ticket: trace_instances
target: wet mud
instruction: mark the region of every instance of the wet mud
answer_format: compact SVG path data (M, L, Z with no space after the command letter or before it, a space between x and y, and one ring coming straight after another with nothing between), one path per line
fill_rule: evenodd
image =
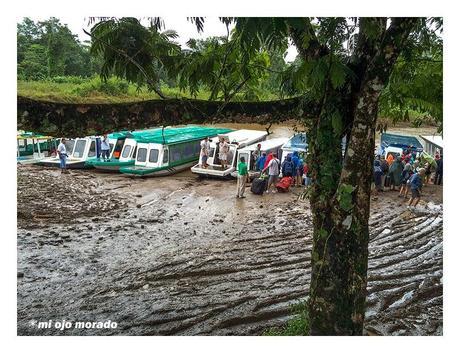
M282 326L291 316L290 306L307 298L310 278L311 225L309 203L298 200L299 188L284 194L252 195L247 188L246 199L235 199L236 182L197 178L188 171L171 177L138 179L122 175L80 171L61 176L57 170L22 165L18 169L18 266L17 307L19 335L259 335L269 328ZM372 205L366 333L374 335L442 335L442 243L442 188L431 185L426 188L419 211L410 213L395 192L384 192ZM38 329L37 321L110 321L119 323L116 329Z

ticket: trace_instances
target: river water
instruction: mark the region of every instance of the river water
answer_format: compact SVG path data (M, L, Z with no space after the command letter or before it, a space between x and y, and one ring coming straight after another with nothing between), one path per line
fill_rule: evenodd
M290 306L306 298L310 279L311 222L308 202L298 200L299 188L285 194L253 195L248 192L246 200L239 200L234 197L236 185L234 181L199 179L188 171L171 177L138 179L116 174L105 174L92 171L74 171L61 176L57 170L31 166L18 166L18 335L259 335L269 328L282 326L292 315ZM442 187L431 185L425 189L419 212L409 212L395 193L386 192L373 202L370 224L368 303L365 326L367 335L442 335L443 270L442 259L443 232ZM117 329L71 328L65 330L38 328L37 322L50 321L95 322L110 320L117 323ZM287 129L275 130L282 136Z

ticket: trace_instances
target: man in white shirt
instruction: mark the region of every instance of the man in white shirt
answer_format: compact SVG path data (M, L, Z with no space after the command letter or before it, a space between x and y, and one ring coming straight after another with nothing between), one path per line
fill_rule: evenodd
M225 139L226 138L221 137L220 139L219 146L219 158L221 162L223 169L227 169L227 164L228 166L227 159L227 158L229 150L229 146Z
M67 153L65 143L65 138L62 138L60 143L58 146L57 152L59 156L60 162L61 174L64 173L68 173L67 169L66 168L66 160L68 156Z
M269 163L268 163L267 167L263 169L262 173L263 173L268 169L269 178L268 181L266 193L270 193L269 192L271 185L275 186L274 190L271 192L276 192L276 184L278 180L280 164L280 160L272 153L272 157L273 157Z
M110 146L107 134L104 134L101 143L101 151L102 157L105 161L108 160L109 160L110 150Z

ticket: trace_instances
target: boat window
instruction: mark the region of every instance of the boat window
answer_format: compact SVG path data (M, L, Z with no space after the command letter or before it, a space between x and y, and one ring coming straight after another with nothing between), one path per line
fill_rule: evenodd
M151 149L149 153L149 162L152 163L157 163L158 161L159 150L157 149Z
M125 146L122 152L122 157L124 158L128 158L129 156L129 154L131 150L131 145L125 145Z
M91 141L90 148L89 147L88 157L94 157L96 154L96 145L95 141Z
M245 152L246 153L239 153L239 157L237 163L239 163L242 156L244 159L245 163L247 163L248 167L251 166L251 167L253 166L249 164L249 153Z
M84 154L86 144L86 140L78 140L75 144L75 149L73 155L76 158L82 158Z
M110 152L111 150L112 152L114 145L113 143L109 143Z
M164 149L163 154L163 162L162 160L163 164L164 164L168 163L169 155L169 151L168 149Z
M72 152L73 148L75 144L75 140L66 140L64 144L67 152L70 155ZM59 142L58 143L59 145Z
M124 139L118 139L115 145L115 148L113 152L113 158L118 159L120 156L121 151L124 143Z
M134 148L132 155L132 158L136 158L137 146L137 144Z
M147 153L147 149L145 148L139 148L138 150L137 157L137 161L141 162L145 162L146 161Z

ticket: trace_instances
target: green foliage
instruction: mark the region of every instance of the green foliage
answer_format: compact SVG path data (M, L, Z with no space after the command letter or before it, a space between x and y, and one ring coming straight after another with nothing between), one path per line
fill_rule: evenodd
M339 202L340 207L345 211L350 211L353 207L352 194L356 187L344 183L339 185L337 193L337 198Z
M17 50L18 78L25 80L35 80L60 76L70 75L79 76L91 76L99 67L97 58L92 58L86 45L79 42L76 35L72 34L66 25L61 24L59 20L55 18L51 18L45 21L35 22L28 18L24 18L22 22L17 24Z
M273 328L268 330L264 332L264 336L302 336L309 335L309 319L308 315L307 302L303 301L298 303L291 306L291 310L295 316L287 322L285 326L280 329Z

